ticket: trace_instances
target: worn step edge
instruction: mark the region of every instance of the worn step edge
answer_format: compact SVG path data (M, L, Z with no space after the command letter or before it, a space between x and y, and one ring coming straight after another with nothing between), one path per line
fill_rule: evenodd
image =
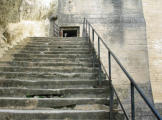
M63 73L52 72L54 73L40 72L42 73L38 72L0 72L0 76L3 77L1 76L8 78L27 78L25 77L32 78L37 78L37 79L41 78L54 79L52 80L57 79L62 79L60 78L64 79L63 78L65 79L70 78L68 79L83 78L87 78L85 79L90 78L96 78L98 77L98 73L85 73L87 72L83 73L68 73L70 72L66 73L62 72ZM105 76L102 72L101 77L104 78L105 78Z
M42 47L46 48L46 47L50 48L51 46L51 48L58 47L72 47L70 48L77 47L89 47L89 45L87 44L66 44L68 45L64 44L60 44L50 45L28 45L28 44L24 46L25 45L19 45L19 44L14 47L39 47L37 48Z
M58 52L61 51L59 52L66 51L70 51L68 52L73 51L78 51L82 52L86 51L90 51L90 49L88 48L82 48L84 49L78 48L64 48L60 49L52 48L40 48L42 49L36 48L24 48L20 50L26 52L36 51L40 51L38 52L42 51L46 51L49 52L47 51L52 52L56 52L54 51ZM17 51L14 49L12 49L12 51Z
M47 47L60 46L60 45L63 46L75 46L73 45L78 46L88 46L89 45L88 42L80 42L74 43L68 42L62 43L64 42L59 42L55 43L42 43L38 45L37 43L33 44L35 43L28 43L24 46L27 47L25 46L30 46L39 47L37 46L43 47L43 46ZM24 44L19 44L15 46L20 46Z
M9 81L13 82L11 81L15 82L13 81L22 82L29 82L33 83L42 82L57 82L55 83L64 82L68 82L66 83L71 82L98 82L98 80L90 79L92 80L87 79L83 79L77 80L73 79L75 80L61 80L63 81L57 80L38 80L40 79L36 80L27 80L13 79L4 79L0 78L0 81ZM107 82L109 81L107 80L102 80Z
M71 62L35 62L21 61L16 61L2 62L1 60L0 65L4 65L2 64L7 65L13 65L20 64L24 65L22 64L27 65L31 65L29 66L36 65L40 65L38 64L45 65L53 65L58 66L63 65L67 66L66 65L74 66L72 65L76 66L74 65L79 66L79 65L85 67L87 66L85 65L94 65L92 63L78 62L79 63ZM98 63L95 63L95 65L98 65Z
M63 98L67 98L72 97L72 98L80 96L79 97L87 98L87 96L95 98L97 97L104 98L102 97L107 97L109 94L109 87L105 88L78 88L80 87L74 88L68 88L52 89L41 89L25 88L9 87L0 87L0 96L3 97L27 97L42 96L46 96L52 98L59 97Z
M57 54L90 54L90 51L82 51L84 52L80 51L82 52L78 51L69 51L71 52L67 51L62 51L48 52L42 51L38 52L34 51L30 52L32 51L28 52L26 51L22 51L18 53L23 54L34 54L38 55L36 54L40 55L38 54L42 55L46 54L44 55L48 54L46 55Z
M0 87L21 87L32 88L47 89L47 88L50 89L68 88L78 87L87 88L97 87L99 83L99 81L97 80L24 80L8 79L0 79ZM109 80L103 80L101 81L102 87L107 87L109 86L108 81Z
M41 49L39 50L48 49L57 49L55 48L60 49L72 49L70 48L75 49L89 49L89 45L81 45L83 46L79 45L68 45L64 46L62 45L48 46L29 46L25 45L27 46L18 45L16 46L11 50L15 49L19 49L17 50L22 49Z
M35 61L33 60L43 61L43 60L47 62L48 61L53 61L51 60L56 61L72 61L76 62L74 61L78 62L76 61L80 62L84 61L82 62L92 62L93 59L91 58L79 58L73 59L67 58L69 59L65 58L24 58L18 57L20 58L15 58L14 61L17 62L22 62L24 61L22 60L26 60L30 61L28 60L32 60ZM0 62L4 63L5 62L12 62L8 60L5 61L3 60L4 61L1 60ZM25 61L23 62L28 62L26 61Z
M40 54L42 53L38 54L35 54L31 52L28 53L30 54L26 53L22 53L10 54L13 55L19 55L26 56L24 55L33 56L31 55L38 56L36 55L40 56L38 55L45 56L49 56L47 55L51 56L55 56L55 54ZM89 53L77 53L79 54L75 53L68 53L70 54L66 53L60 53L62 54L59 54L59 56L64 55L72 56L70 55L74 56L75 54L75 56L84 55L90 55L91 56L93 54ZM57 55L57 54L56 53L56 55Z
M31 113L29 114L41 113L42 115L47 113L48 114L53 114L53 116L56 112L56 114L63 113L70 113L68 114L73 113L75 113L73 114L80 113L78 114L83 113L87 113L87 114L92 112L95 113L104 113L102 112L106 113L110 111L108 110L19 110L5 109L0 109L0 113L17 113L24 114L22 113L26 114Z
M14 58L21 58L19 57L23 58L27 57L34 58L39 58L37 59L42 58L48 58L46 57L51 58L67 58L68 60L68 58L72 59L73 57L73 59L80 58L91 58L92 56L92 54L42 54L44 55L38 54L24 54L26 53L22 54L18 53L20 54L9 54L12 56L13 55Z
M70 85L74 87L76 86L74 85L80 85L82 88L82 85L88 86L89 89L91 87L89 86L94 87L96 86L92 86L98 84L99 81L98 80L90 79L92 80L87 79L77 80L73 79L75 80L68 79L70 80L38 80L40 79L36 80L32 80L28 79L29 80L12 79L13 78L9 79L2 79L1 77L0 82L1 84L0 85L1 87L6 84L10 85L14 84L19 86L20 85L24 85L24 87L32 85L32 86L36 85L35 86L39 85L43 86L44 84L44 86L48 85L46 86L50 85L55 87L51 89L53 89L56 87L54 86L59 86L63 85L63 88L66 84L68 86ZM106 86L108 87L109 86L108 81L109 80L103 80L100 82L104 85L102 85L103 87ZM5 86L8 87L10 86ZM47 89L46 87L45 89ZM49 87L48 89L50 89Z
M54 70L56 69L52 67L30 67L16 66L11 66L1 67L0 65L0 69L4 69L2 68L9 69L45 69L50 70ZM56 70L59 69L57 70L62 69L60 70L65 69L65 70L68 69L81 69L94 70L98 70L98 68L94 68L86 67L87 66L83 67L85 66L81 67L77 66L78 67L58 67Z
M37 66L42 67L68 67L66 66L73 67L87 67L92 68L93 66L93 64L87 63L78 63L74 64L76 63L70 63L72 64L68 63L53 63L55 62L51 63L44 63L41 62L39 63L40 62L36 63L28 62L30 63L26 62L27 63L22 62L22 63L17 62L13 62L11 63L0 63L1 68L2 67L17 66L24 66L37 67L35 66L39 67ZM94 64L94 68L98 67L98 64L96 64L98 63Z
M73 73L75 72L71 73L67 72L68 73L64 72L32 72L34 71L30 72L32 71L28 72L8 72L4 71L6 72L0 72L1 75L10 74L19 74L30 75L34 74L32 75L66 75L64 76L68 75L66 76L71 75L69 76L73 75L71 76L75 75L79 75L78 74L82 75L82 74L86 76L87 75L95 75L99 73L89 72L88 73L86 72L84 73L83 71L79 72L77 72Z
M90 105L97 104L104 105L108 106L109 100L108 98L26 98L10 97L0 97L0 108L19 108L20 110L20 106L23 110L24 108L29 109L41 108L43 107L57 109L57 107L61 107L59 109L63 108L64 107L73 106L71 107L78 105L88 105L86 104Z
M51 60L56 61L63 61L61 60L66 61L74 61L78 62L76 61L80 62L84 61L82 62L92 62L93 58L94 57L90 57L86 58L88 57L82 57L72 58L68 57L70 58L65 57L61 57L57 58L58 57L52 58L42 57L36 58L22 57L16 57L18 58L14 58L15 63L17 60L17 62L21 62L22 60L22 63L24 59L24 62L31 61L29 60L33 61L31 60L35 61L33 60L38 61L36 60L44 61L45 59L46 63L48 61L53 61ZM99 61L97 60L95 59L95 61ZM7 61L3 61L1 62L5 62Z
M23 70L29 70L33 71L31 70L36 71L48 71L46 70L53 71L58 71L56 72L64 70L62 71L64 71L68 70L66 71L71 71L69 70L73 71L77 70L78 72L79 70L83 71L81 70L89 71L93 72L91 71L96 71L99 69L96 67L92 68L92 67L81 66L71 67L67 66L69 67L61 66L55 67L41 66L43 67L39 66L41 67L35 66L31 67L25 66L0 66L0 70L11 70L9 69L14 70L18 70L16 69L20 70L18 69Z
M6 120L8 118L14 120L22 120L23 117L23 120L39 119L43 120L52 119L62 119L71 118L72 120L75 119L81 120L86 119L99 119L108 118L109 114L109 110L18 110L4 109L0 109L0 114L2 119L3 117L3 120Z
M69 44L88 44L89 43L88 39L87 41L85 40L73 41L75 40L69 41L60 41L62 40L58 41L54 40L56 41L52 41L40 42L36 41L38 42L34 41L28 41L27 43L28 45L39 44L51 45L52 44L66 44L64 45ZM21 45L20 43L19 45Z
M65 41L71 41L75 40L73 41L78 40L87 40L87 37L66 37L68 38L62 37L28 37L27 39L30 41L35 41L39 40L44 41L49 41L47 40L52 41L53 41L57 40L55 41L59 40L60 42L60 40Z
M14 66L9 66L1 67L0 65L0 71L13 72L45 72L49 73L56 72L66 72L68 73L73 72L82 73L82 71L87 72L94 72L96 73L98 69L96 68L82 67L84 68L78 67L68 67L70 68L66 67L52 67L54 68L50 67L30 67Z
M78 51L90 51L90 48L34 48L36 47L30 48L32 47L28 48L25 47L20 50L24 51L22 50L26 51L39 50L40 51L44 50L45 52L45 50L50 51L75 51L73 50ZM17 49L21 49L19 48L14 48L9 50L16 51Z
M28 90L33 91L31 90L35 91L33 90L44 91L52 91L56 92L70 90L68 91L76 92L74 90L82 91L86 91L87 90L88 91L89 89L89 91L93 90L91 91L96 90L107 90L107 88L67 88L53 89L33 89L29 88L31 89L27 88L23 88L11 87L0 87L0 90L12 90L10 89L17 90Z
M43 43L50 42L80 42L89 41L86 39L58 39L60 38L54 39L45 39L47 40L41 39L30 39L29 37L28 42L38 42L39 44L39 42Z
M88 40L86 39L76 39L78 40L74 39L76 40L72 39L53 39L55 40L49 39L44 40L38 39L30 39L26 42L31 43L47 43L45 42L49 43L53 42L51 43L56 42L88 42Z

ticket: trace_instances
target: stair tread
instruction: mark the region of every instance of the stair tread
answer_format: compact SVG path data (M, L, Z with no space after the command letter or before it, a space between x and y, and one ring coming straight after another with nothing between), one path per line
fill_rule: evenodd
M59 109L55 110L21 110L13 109L15 110L11 109L0 109L0 112L7 112L12 113L10 112L15 113L79 113L77 112L82 113L95 112L99 113L97 112L108 112L108 110L57 110Z
M34 90L47 91L58 91L71 90L77 90L75 89L80 90L104 90L108 88L77 88L79 87L75 88L67 88L53 89L40 89L32 88L34 89L29 88L25 88L11 87L0 87L0 90L8 90L6 89L11 90L11 89L20 90Z
M82 79L78 80L80 79L75 80L77 79L67 80L27 80L13 79L4 79L0 78L0 81L8 81L6 80L14 81L27 82L33 82L31 83L36 82L72 82L70 81L79 82L84 82L88 81L93 82L98 82L98 80L90 79L92 80L88 79ZM107 81L108 83L108 80L101 80L103 81Z
M15 97L0 97L0 99L4 99L15 100L34 100L32 99L41 100L107 100L110 98L90 98L86 97L88 98L81 98L83 97L78 98L80 97L76 98L78 97L74 98L29 98Z

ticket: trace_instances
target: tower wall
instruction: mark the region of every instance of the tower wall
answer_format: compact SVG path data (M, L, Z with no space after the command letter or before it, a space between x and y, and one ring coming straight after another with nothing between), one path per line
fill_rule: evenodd
M118 57L121 62L132 76L136 82L142 89L151 102L153 102L152 97L152 92L150 82L149 72L148 53L146 35L146 27L141 0L123 0L125 1L117 0L59 0L58 11L58 21L61 26L80 26L82 32L83 17L87 18L92 24L96 30L102 37L106 43ZM127 106L126 109L130 109L130 85L129 81L113 60L112 76L112 80L116 88L118 88L122 102ZM147 114L148 119L152 119L150 112L143 101L139 96L139 94L136 94L136 99L137 107L136 111L138 114L136 119L141 119L139 117L141 113ZM101 48L101 56L102 60L107 67L107 52L102 45ZM146 112L140 112L142 111L148 111Z

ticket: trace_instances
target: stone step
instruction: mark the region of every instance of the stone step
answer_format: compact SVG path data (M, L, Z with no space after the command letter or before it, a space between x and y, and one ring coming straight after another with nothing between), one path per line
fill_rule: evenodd
M58 41L60 42L51 42L39 43L35 42L29 43L28 42L26 46L37 46L35 47L40 46L49 46L49 47L62 45L67 46L67 45L71 46L75 45L82 46L87 45L85 46L89 45L88 42L88 41L74 42L64 42ZM24 44L19 44L19 46L22 45Z
M82 44L84 45L80 44L66 44L68 45L64 44L66 45L62 44L50 45L46 44L42 45L37 44L33 45L28 45L28 43L25 47L31 47L42 48L81 48L79 47L84 48L89 48L89 45L87 44ZM24 47L23 45L16 45L16 47L22 47L23 46Z
M87 40L78 40L80 41L77 40L68 41L60 40L55 41L57 40L51 41L42 41L44 42L40 41L36 41L32 40L34 41L27 41L27 45L56 45L60 44L65 45L88 45L89 43L89 41ZM23 43L22 43L18 45L23 45Z
M68 62L66 63L71 62L83 62L87 63L91 62L92 64L93 59L91 58L67 58L69 59L65 58L38 58L40 59L36 58L24 58L18 57L20 58L14 58L14 62L48 62L46 63L51 62L49 63L54 62ZM2 63L6 62L10 62L8 61L2 61Z
M99 81L97 80L92 80L94 79L90 80L24 80L14 79L10 78L12 79L0 79L0 87L22 87L29 88L46 89L52 89L56 88L54 89L65 88L71 88L75 87L76 88L80 87L85 88L93 88L98 87L98 85ZM102 80L102 87L107 87L109 86L108 81L109 80Z
M21 61L13 61L11 62L0 62L0 67L5 67L14 66L29 67L66 67L64 68L68 67L70 68L75 67L73 68L78 67L92 67L93 65L93 63L87 62L37 62ZM94 67L97 67L98 65L98 63L96 63L95 62Z
M30 54L28 55L33 54L40 55L38 54L43 55L45 55L48 54L46 55L50 54L48 55L55 54L89 54L92 52L88 51L56 51L52 52L44 51L20 51L19 54Z
M63 67L65 66L61 67L27 67L23 66L25 67L19 66L11 66L1 67L0 65L0 71L7 72L48 72L46 73L51 72L63 72L70 73L74 72L75 74L75 72L79 73L80 71L82 74L83 70L85 72L96 72L94 73L98 72L98 69L96 68L92 69L94 68L86 67Z
M28 40L31 41L39 41L43 42L52 41L84 41L88 39L85 37L70 37L66 38L60 37L28 37Z
M61 72L63 73L59 72L51 72L53 73L49 72L48 73L46 72L0 72L0 77L5 78L17 78L21 79L19 78L24 79L29 78L33 80L38 79L51 79L55 80L64 79L62 80L67 79L98 79L98 73L90 73L84 72L86 73L82 72L84 73L69 73ZM106 79L104 75L103 74L101 75L102 79Z
M85 52L89 51L89 48L82 48L84 49L80 48L38 48L32 47L26 48L26 47L22 49L21 52L24 52L22 51L27 52L75 52L73 51L78 52L76 51L81 52ZM20 49L19 47L18 49Z
M84 41L84 40L87 40L87 38L86 37L83 38L83 37L68 37L68 38L65 38L65 37L58 37L56 38L56 37L46 37L46 38L45 37L44 38L35 37L35 38L34 37L29 37L27 38L28 41L43 41L43 42L46 42L46 41ZM45 39L44 38L45 38Z
M70 88L54 89L46 89L26 88L9 87L0 87L0 96L3 97L17 97L32 98L36 97L41 98L73 98L77 97L86 98L88 97L93 98L104 98L108 97L109 93L109 88L79 88Z
M84 48L88 49L89 47L89 45L40 45L42 46L38 45L26 45L25 47L22 45L17 45L13 48L18 48L16 49L23 48L33 48L37 49L35 48L40 49L48 49L49 48L50 49L55 48L56 50L56 48L60 49L64 49L65 47L65 49L70 48L75 48L79 49L77 48L82 49L80 48L84 49L82 48L86 49Z
M92 57L92 54L65 54L67 53L63 54L41 54L43 55L39 54L29 54L25 53L21 54L23 53L20 53L12 55L16 58L17 57L23 57L38 58L88 58Z
M102 106L106 108L109 103L109 100L106 98L25 98L7 97L0 97L0 108L15 109L32 109L43 108L60 109L58 110L65 109L76 109L81 105L83 106L81 107L88 105L96 105L96 104L101 107L103 107Z
M39 42L37 40L37 42L33 40L34 41L28 41L27 45L60 45L58 44L67 45L86 45L90 42L87 40L83 40L85 41L81 40L83 41L76 41L78 40L72 41L60 41L62 40L58 41L53 41ZM21 45L20 43L19 45Z
M109 111L107 110L13 110L9 109L3 110L5 109L0 109L0 115L2 120L104 120L108 119L109 115Z

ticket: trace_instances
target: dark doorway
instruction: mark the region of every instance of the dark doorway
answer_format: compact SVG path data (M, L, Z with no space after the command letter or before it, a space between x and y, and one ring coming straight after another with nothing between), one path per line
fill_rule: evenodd
M80 35L80 27L78 26L62 26L61 28L60 26L61 32L61 37L79 37Z
M76 31L78 30L63 30L63 37L77 37L78 32Z

